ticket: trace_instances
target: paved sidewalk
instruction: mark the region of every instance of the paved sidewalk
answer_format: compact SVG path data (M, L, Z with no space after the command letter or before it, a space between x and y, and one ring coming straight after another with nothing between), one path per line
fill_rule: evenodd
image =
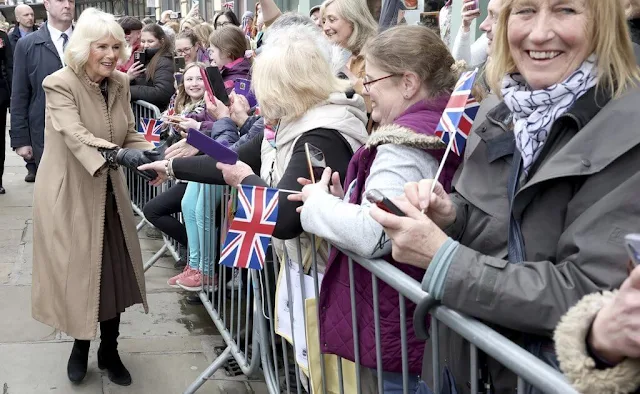
M81 385L71 385L66 376L66 366L73 340L62 333L32 319L30 303L32 256L32 212L33 184L24 183L26 172L22 159L8 148L3 183L8 193L0 196L0 394L82 393L111 394L127 393L144 394L179 394L214 360L214 347L224 345L208 315L202 306L192 306L184 303L185 295L166 286L166 278L176 274L171 258L162 259L146 273L150 313L146 316L139 306L130 308L122 317L120 348L121 358L132 374L133 384L127 388L115 385L97 368L96 354L99 342L92 342L87 376ZM262 382L248 382L243 378L229 378L220 369L211 381L207 382L197 393L267 393ZM149 259L160 246L160 241L141 238L144 261ZM139 234L144 237L144 229Z

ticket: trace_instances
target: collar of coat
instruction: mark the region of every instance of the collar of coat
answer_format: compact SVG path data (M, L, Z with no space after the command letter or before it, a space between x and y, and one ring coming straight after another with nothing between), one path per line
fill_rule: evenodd
M107 78L107 86L108 108L110 109L114 102L117 97L121 96L123 89L123 84L114 74L120 72L114 71L111 76ZM90 80L83 68L77 73L69 67L69 70L78 77L79 80L90 90L94 92L99 95L103 95L99 84ZM124 75L121 72L120 75Z
M420 149L442 149L447 147L438 137L418 133L408 128L394 124L387 125L381 126L372 133L367 140L366 145L368 148L375 147L386 144L402 145Z
M637 104L640 100L640 87L634 85L621 98L611 99L610 94L604 90L594 87L577 100L575 105L555 122L554 128L572 129L577 131L570 141L549 156L544 158L541 164L523 188L550 179L564 177L590 175L601 171L611 163L636 146L640 145L640 136L635 125L640 124L640 113L637 109ZM487 120L503 129L505 133L513 133L511 125L512 118L505 103L501 103L487 114ZM487 140L482 127L475 131L482 139Z

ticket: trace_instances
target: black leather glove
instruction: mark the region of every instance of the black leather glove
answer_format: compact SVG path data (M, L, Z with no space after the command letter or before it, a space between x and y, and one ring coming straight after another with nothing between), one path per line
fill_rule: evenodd
M117 148L113 149L100 149L100 151L111 168L117 168L118 164L124 166L132 170L146 180L150 181L157 178L157 173L153 170L146 170L142 171L138 170L138 166L156 161L159 157L158 152L150 151L143 151L138 149L122 148Z
M166 149L182 139L182 136L178 133L174 132L170 127L167 131L163 131L160 138L162 142L161 144L149 152L157 152L157 158L153 160L164 160L165 156Z

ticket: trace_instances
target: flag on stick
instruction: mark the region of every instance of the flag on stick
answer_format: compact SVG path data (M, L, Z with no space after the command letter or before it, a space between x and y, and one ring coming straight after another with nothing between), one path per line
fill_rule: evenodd
M154 143L157 147L160 143L160 136L162 129L163 121L158 120L153 118L147 118L141 117L138 132L144 135L145 139L150 142Z
M479 104L472 95L471 91L478 72L477 67L475 70L463 73L456 85L439 123L436 129L435 135L439 137L447 146L451 145L451 150L459 156L461 155L465 148L467 139L478 111Z
M276 189L257 186L240 185L238 189L238 208L227 234L220 257L220 264L236 268L263 269L267 249L277 221L279 191Z

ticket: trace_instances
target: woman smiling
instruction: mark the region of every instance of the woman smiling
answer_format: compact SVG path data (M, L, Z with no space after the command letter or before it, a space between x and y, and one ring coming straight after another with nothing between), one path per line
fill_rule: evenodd
M62 331L75 339L67 369L69 379L77 384L86 376L90 340L94 338L100 321L101 342L98 352L98 367L108 370L109 380L120 385L131 385L131 376L120 360L117 348L121 313L130 306L142 303L147 311L145 284L140 247L123 172L117 166L124 165L135 170L138 165L149 162L144 151L153 147L136 129L136 123L130 105L129 83L126 74L114 70L118 60L128 58L125 48L124 33L112 15L90 8L83 12L65 51L66 67L48 76L43 83L46 99L45 135L47 144L34 190L32 315L35 319ZM138 171L139 175L151 180L157 176L154 171Z
M488 322L544 361L559 367L551 336L562 315L585 295L619 287L627 275L628 258L622 240L624 234L638 228L640 209L636 191L640 190L640 134L636 131L640 118L636 105L640 99L639 76L623 8L620 1L582 0L505 0L494 39L491 65L487 71L488 79L503 102L477 120L468 142L462 171L454 184L455 192L449 195L439 185L431 196L432 179L405 185L405 196L395 201L408 217L394 217L372 206L371 215L384 226L391 239L394 259L427 269L422 287L445 305ZM454 360L467 360L468 347L462 345L462 339L448 330L441 330L441 340L452 353L440 352L455 377L458 392L468 393L469 366ZM516 377L489 358L486 371L494 393L511 393L516 391Z

